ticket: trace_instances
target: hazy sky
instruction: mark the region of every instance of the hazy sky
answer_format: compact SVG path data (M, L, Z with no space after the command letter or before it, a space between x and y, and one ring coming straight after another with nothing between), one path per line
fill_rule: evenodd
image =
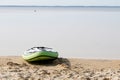
M97 6L120 6L120 0L0 0L0 5L41 5L45 6L50 5L48 6L53 5L51 6L58 5L67 5L72 6L76 5L80 6L85 5L83 6L87 5L88 7L88 5Z

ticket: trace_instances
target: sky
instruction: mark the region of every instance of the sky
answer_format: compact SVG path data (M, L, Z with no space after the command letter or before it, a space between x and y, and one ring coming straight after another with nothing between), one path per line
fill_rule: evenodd
M59 6L63 5L64 6L120 6L120 0L0 0L0 5L33 5L48 6L57 6L55 5Z

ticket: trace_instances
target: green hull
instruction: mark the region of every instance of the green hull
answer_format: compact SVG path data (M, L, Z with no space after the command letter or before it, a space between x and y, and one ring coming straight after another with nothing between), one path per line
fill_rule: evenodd
M43 60L56 59L58 57L58 53L57 52L45 51L40 51L42 52L37 52L30 54L26 55L22 55L23 59L27 61L36 61Z

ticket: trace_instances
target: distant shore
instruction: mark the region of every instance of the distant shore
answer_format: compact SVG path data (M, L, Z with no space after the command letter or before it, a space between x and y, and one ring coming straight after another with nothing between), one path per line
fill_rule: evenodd
M62 5L57 5L53 6L43 5L0 5L0 7L67 7L65 8L69 7L73 7L78 8L76 7L89 8L96 8L94 7L99 8L120 8L120 6L102 6L104 5L98 6L78 6L80 5L76 6L78 5L73 6L75 5L71 6L67 5L68 6Z
M85 80L116 80L120 79L120 60L107 60L87 59L69 58L59 58L53 61L47 61L49 62L41 61L37 62L29 63L22 59L22 57L18 56L3 56L5 57L0 57L0 80L9 80L7 79L14 80L12 79L17 80L51 80Z

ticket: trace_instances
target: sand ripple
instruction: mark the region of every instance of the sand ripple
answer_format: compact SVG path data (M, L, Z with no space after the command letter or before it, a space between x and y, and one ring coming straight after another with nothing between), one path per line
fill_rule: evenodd
M59 58L59 59L53 61L43 62L28 63L24 61L22 62L16 62L12 60L8 60L4 65L0 65L0 80L120 80L120 73L119 64L117 68L115 67L106 67L104 66L99 68L94 66L93 64L89 64L90 62L83 64L84 61L81 60L81 61L73 59L68 60L68 59L63 58ZM97 62L101 63L98 61L97 61ZM108 62L109 61L105 62L108 63ZM95 62L94 60L93 62Z

